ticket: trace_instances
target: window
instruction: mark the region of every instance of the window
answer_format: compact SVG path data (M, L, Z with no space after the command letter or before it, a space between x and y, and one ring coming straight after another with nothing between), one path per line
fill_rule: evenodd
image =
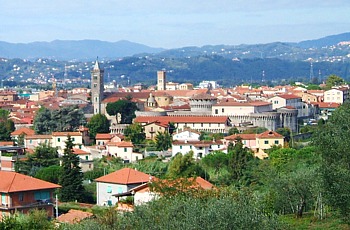
M201 123L201 127L203 127L203 123Z
M224 113L224 108L222 108L222 113Z
M218 109L215 109L215 114L218 114Z
M32 144L32 140L28 141L31 143L29 144Z
M50 192L48 191L38 191L34 192L34 199L37 200L45 200L50 199Z
M180 149L182 149L182 146L180 146Z
M107 186L107 193L112 193L112 187L111 186Z
M93 86L95 89L97 86L97 84L95 82Z
M124 148L124 152L127 152L127 148Z
M266 140L265 139L264 144L268 144L268 140Z
M72 137L72 141L75 141L75 139L76 138Z
M60 142L62 140L59 138L57 138L57 142Z
M19 199L18 197L19 201L23 201L24 199L24 194L23 193L19 193L19 197L18 195Z
M190 149L192 149L192 145L190 145Z
M88 160L88 156L85 156L85 160Z
M280 143L278 142L280 141L276 140L273 142L277 145Z

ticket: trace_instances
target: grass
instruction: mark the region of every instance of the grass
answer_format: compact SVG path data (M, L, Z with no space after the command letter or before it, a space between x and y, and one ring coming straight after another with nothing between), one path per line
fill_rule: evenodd
M280 219L282 223L286 224L289 228L290 229L307 230L311 229L312 230L320 230L324 229L331 230L350 230L350 225L345 224L341 219L340 217L332 213L327 215L326 219L321 220L317 219L318 218L313 215L313 213L304 213L303 217L301 218L296 218L295 215L288 215L280 216Z

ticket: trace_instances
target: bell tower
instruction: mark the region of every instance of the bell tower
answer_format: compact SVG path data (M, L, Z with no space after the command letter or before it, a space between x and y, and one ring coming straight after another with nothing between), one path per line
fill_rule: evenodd
M103 99L104 85L104 70L100 68L98 60L96 60L96 61L93 68L91 72L91 99L94 110L94 114L100 114L101 112L101 103Z

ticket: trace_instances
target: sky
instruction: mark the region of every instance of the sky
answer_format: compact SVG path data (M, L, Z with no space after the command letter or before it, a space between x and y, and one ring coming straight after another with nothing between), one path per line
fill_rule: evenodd
M15 43L28 43L38 41L69 40L80 40L89 39L113 42L125 40L159 48L178 48L188 46L258 44L280 41L281 42L296 42L324 37L341 33L350 32L350 0L323 0L319 1L311 0L93 0L0 0L0 41Z

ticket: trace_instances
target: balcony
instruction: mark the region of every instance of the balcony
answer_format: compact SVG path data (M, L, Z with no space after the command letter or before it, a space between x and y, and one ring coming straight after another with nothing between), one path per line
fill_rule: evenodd
M53 201L50 199L42 199L44 200L39 200L32 202L21 202L21 204L19 205L4 204L0 204L0 211L3 210L3 211L6 210L20 209L29 208L35 208L40 207L53 205Z

